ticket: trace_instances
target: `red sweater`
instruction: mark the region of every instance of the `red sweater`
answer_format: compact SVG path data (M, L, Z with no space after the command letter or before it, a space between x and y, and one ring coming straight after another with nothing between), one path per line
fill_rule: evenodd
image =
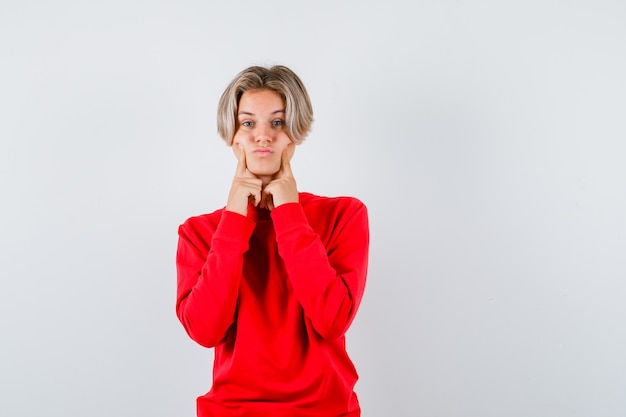
M221 209L212 213L190 218L180 227L177 260L178 282L176 312L188 335L203 347L215 347L212 389L197 400L198 416L295 417L352 417L360 415L359 403L353 390L358 375L346 352L344 335L354 318L363 295L366 279L369 239L367 208L357 199L347 197L329 198L300 192L300 202L284 204L271 211L249 207L248 217Z

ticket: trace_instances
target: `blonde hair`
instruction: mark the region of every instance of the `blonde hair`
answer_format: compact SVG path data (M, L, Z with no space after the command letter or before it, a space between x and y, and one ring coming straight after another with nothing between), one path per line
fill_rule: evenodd
M285 114L286 131L295 144L301 144L309 132L313 121L313 111L308 94L301 80L295 73L285 66L277 65L269 68L258 66L252 66L241 71L231 82L223 93L219 101L217 116L217 126L218 132L228 146L232 145L233 138L238 128L237 116L239 102L244 92L254 90L270 90L279 94L285 103Z

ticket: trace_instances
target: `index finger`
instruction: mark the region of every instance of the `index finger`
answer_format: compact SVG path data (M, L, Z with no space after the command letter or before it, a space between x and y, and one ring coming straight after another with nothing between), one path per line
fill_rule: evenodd
M245 175L246 169L247 168L246 163L246 155L244 149L241 147L239 147L238 160L238 162L236 170L236 176L241 177Z
M283 151L281 155L281 159L282 171L283 176L293 176L293 174L290 163L289 147L294 145L289 144Z

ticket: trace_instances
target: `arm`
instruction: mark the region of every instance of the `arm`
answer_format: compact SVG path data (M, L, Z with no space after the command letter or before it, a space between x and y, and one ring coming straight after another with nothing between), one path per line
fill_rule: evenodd
M367 211L363 204L351 205L338 222L326 247L310 225L300 203L283 204L272 211L279 252L283 260L295 294L302 306L305 314L311 321L316 331L324 338L336 338L345 334L355 316L364 292L367 270L369 242L369 235Z
M235 318L239 288L243 267L243 255L248 249L248 243L255 226L254 222L246 217L249 201L258 206L261 199L261 180L252 175L247 169L245 152L240 149L237 153L238 163L229 194L226 207L214 232L211 237L211 229L195 230L190 222L179 227L179 239L177 255L177 268L178 284L176 310L178 318L191 338L205 347L215 347L226 335ZM204 242L210 238L209 246Z
M192 229L190 224L184 224L179 229L179 239L176 259L177 273L177 293L176 314L190 337L204 347L214 347L223 339L234 320L243 264L243 255L248 249L248 242L254 228L254 221L236 213L225 211L211 239L208 251L200 249L199 235L200 231Z

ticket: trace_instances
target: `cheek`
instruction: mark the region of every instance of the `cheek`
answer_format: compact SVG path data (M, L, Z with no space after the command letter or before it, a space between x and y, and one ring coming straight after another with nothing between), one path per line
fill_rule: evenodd
M286 135L282 136L281 137L278 143L280 148L283 149L291 145L291 146L295 146L295 145L291 139Z
M233 141L233 146L236 146L241 145L244 149L249 147L253 140L247 135L239 133L238 133L234 136Z
M288 148L288 153L291 160L291 156L292 158L295 152L296 145L291 139L287 138L287 140L283 145L282 149Z

